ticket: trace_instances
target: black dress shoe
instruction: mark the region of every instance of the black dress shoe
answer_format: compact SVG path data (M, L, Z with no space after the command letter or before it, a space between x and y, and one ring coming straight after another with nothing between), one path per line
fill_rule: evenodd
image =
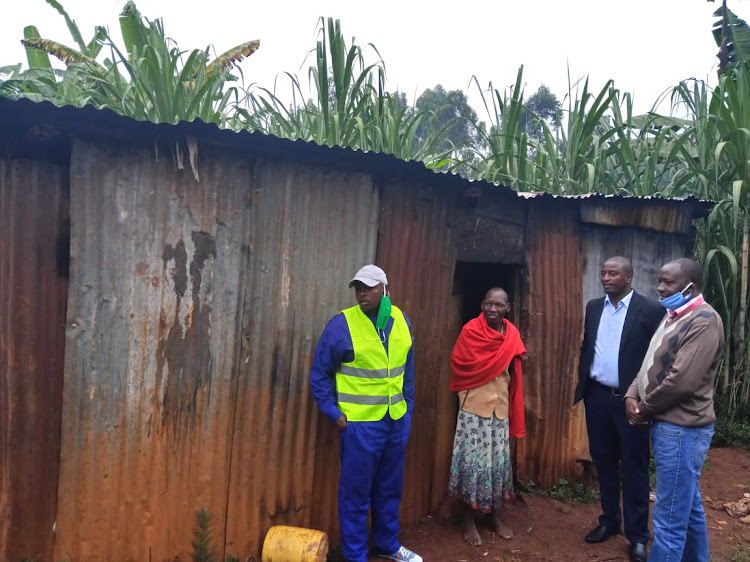
M600 543L615 535L619 533L619 527L611 528L601 525L599 525L585 537L586 542L591 543Z
M630 560L633 562L647 562L647 549L645 543L632 543L630 547Z

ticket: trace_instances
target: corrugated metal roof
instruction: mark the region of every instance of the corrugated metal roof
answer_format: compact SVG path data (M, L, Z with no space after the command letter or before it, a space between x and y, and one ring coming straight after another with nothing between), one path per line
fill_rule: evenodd
M68 175L65 167L38 160L14 160L0 157L0 413L0 560L19 560L39 554L47 560L52 559L60 443L65 322L68 282Z
M97 139L106 137L127 138L133 141L140 138L152 143L155 138L167 139L191 137L199 138L202 143L217 143L230 148L245 151L250 154L271 159L279 159L372 173L379 177L394 177L444 187L463 188L469 185L468 181L455 174L436 174L417 161L403 161L390 154L369 152L336 146L323 146L299 139L295 140L284 139L261 133L244 131L236 132L197 120L170 125L138 121L119 115L108 109L97 109L91 106L77 108L68 106L58 107L49 102L35 103L25 99L15 101L0 97L0 122L10 130L16 127L26 128L31 123L43 123L52 130L60 130L66 134ZM483 182L477 182L494 189L499 189L510 194L516 193L509 188Z
M516 192L508 187L481 180L468 180L455 173L436 173L417 161L403 161L392 155L336 146L330 147L299 139L293 141L255 132L244 131L236 132L197 120L170 125L138 121L119 115L108 109L97 109L91 106L80 108L55 106L49 102L36 103L25 99L15 101L0 97L0 122L10 127L32 123L42 123L49 128L61 127L68 134L82 135L127 137L131 139L146 136L150 142L155 137L197 137L203 142L214 142L238 148L268 158L284 159L373 173L377 176L391 177L460 190L473 189L488 189L528 199L559 199L622 200L657 202L690 202L694 204L694 219L707 216L714 202L700 200L691 196L674 199L664 199L654 196L625 197L592 193L577 195L556 195L539 192Z
M587 210L587 215L583 216L584 220L597 221L597 210L601 218L603 208L607 210L613 225L633 226L640 226L647 228L665 230L673 228L682 228L683 218L675 219L669 211L678 210L681 215L685 215L688 221L708 216L716 202L701 199L691 196L684 196L672 198L664 198L660 196L632 196L606 195L595 193L572 195L561 195L539 192L519 192L518 196L529 200L542 201L549 200L579 202L587 203L581 208ZM640 217L636 214L643 209L648 209L649 216L645 217ZM634 212L629 214L625 213L618 216L617 211L621 207Z
M605 201L610 200L626 200L659 202L664 202L675 201L673 202L688 201L709 204L714 204L714 202L697 198L693 196L684 196L669 198L662 197L658 195L634 196L628 196L609 194L602 194L594 192L579 194L554 194L546 192L517 192L518 196L528 199L537 199L542 198L557 199Z

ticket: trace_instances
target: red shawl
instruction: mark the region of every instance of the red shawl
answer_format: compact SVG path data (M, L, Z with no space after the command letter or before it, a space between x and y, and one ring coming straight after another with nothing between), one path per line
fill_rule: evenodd
M514 369L510 370L511 378L509 388L509 420L511 437L523 437L525 433L525 422L522 385L521 355L525 353L526 349L521 339L518 329L504 318L505 334L501 334L488 325L484 316L481 312L478 317L470 321L464 326L452 352L451 359L452 374L450 386L451 391L461 391L478 387L492 380L509 368L512 360Z

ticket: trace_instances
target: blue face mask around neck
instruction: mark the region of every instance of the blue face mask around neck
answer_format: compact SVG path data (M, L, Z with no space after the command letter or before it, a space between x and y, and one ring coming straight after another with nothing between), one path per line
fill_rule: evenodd
M691 282L681 291L663 299L660 298L660 302L664 308L670 311L676 310L685 305L692 297L691 290L694 284ZM684 294L687 293L687 296Z

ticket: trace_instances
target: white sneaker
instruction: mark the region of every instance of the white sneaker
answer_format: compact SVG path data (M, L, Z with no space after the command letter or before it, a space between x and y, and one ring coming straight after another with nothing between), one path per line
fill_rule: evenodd
M400 562L423 562L422 557L411 551L405 547L401 546L398 551L390 555L384 554L379 555L383 558L391 559Z

